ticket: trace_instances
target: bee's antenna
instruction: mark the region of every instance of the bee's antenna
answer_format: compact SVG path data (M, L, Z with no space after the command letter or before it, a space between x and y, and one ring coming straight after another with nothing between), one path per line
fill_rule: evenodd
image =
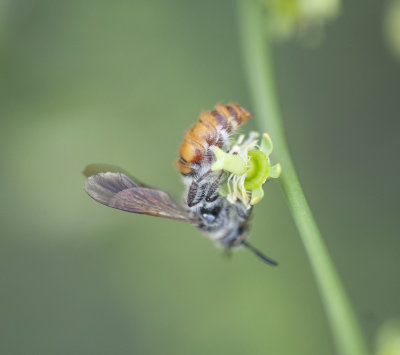
M246 241L242 241L244 242L240 243L251 251L258 257L263 261L271 265L276 266L279 264L275 261L271 259L270 259Z

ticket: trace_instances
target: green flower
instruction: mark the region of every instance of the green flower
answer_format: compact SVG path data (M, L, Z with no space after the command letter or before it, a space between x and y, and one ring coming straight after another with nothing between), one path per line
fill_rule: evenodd
M293 37L305 40L308 42L315 43L319 41L323 33L323 26L329 21L337 17L340 11L340 0L260 0L266 10L267 19L266 23L269 33L277 40L284 40Z
M392 319L384 322L380 329L379 328L376 344L376 355L400 355L400 319Z
M400 59L400 0L392 0L387 2L385 14L384 26L384 30L386 38L387 43L395 55Z
M262 186L268 178L279 178L281 171L281 167L279 163L271 167L269 157L273 149L273 144L268 134L264 133L262 139L261 144L258 148L257 141L258 133L252 132L247 140L243 142L244 136L240 136L236 143L232 147L228 154L217 147L214 150L216 160L211 168L213 171L220 170L227 172L227 182L220 187L220 195L225 196L233 204L236 200L240 200L250 208L250 206L260 202L264 195Z

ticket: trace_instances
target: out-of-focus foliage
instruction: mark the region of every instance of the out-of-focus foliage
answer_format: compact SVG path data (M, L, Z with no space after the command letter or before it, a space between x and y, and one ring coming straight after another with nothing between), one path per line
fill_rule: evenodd
M393 53L400 58L400 0L390 0L387 4L386 11L385 9L384 29L385 37L388 44Z
M232 1L156 1L7 0L0 63L0 354L221 354L334 355L334 350L319 296L301 243L276 179L266 184L264 198L254 209L250 242L280 263L277 268L269 267L243 249L228 258L190 225L121 212L97 204L84 193L82 169L89 163L117 164L149 184L166 189L179 198L183 186L173 164L185 130L193 124L202 109L210 109L218 102L236 101L252 111L245 84L236 29L237 18ZM371 345L381 321L400 313L399 254L399 147L400 66L384 48L381 33L382 2L371 0L362 2L349 2L341 16L327 27L325 41L313 51L294 45L281 45L275 52L279 93L289 142L306 194ZM250 119L243 132L256 128Z
M326 23L337 17L340 11L340 0L262 0L266 10L268 32L277 40L284 40L292 37L296 37L310 43L315 42L320 40Z
M394 320L386 321L379 330L377 341L377 348L376 355L400 355L400 320Z

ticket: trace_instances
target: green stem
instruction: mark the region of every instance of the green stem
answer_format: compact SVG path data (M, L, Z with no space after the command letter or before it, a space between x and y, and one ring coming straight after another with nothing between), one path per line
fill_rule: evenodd
M254 0L238 0L238 6L242 47L251 96L253 100L255 115L262 131L269 132L275 144L277 160L282 164L282 173L280 179L281 186L287 198L290 209L306 250L319 290L329 323L333 333L333 337L339 354L344 355L368 355L367 347L354 313L339 277L310 210L293 164L286 141L276 93L268 39L264 32L266 20L261 6Z

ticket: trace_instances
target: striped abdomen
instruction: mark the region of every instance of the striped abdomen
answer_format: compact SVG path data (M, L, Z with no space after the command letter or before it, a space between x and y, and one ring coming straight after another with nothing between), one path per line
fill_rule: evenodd
M192 173L195 164L201 163L204 159L211 161L212 157L209 149L213 146L217 146L221 148L226 143L230 133L237 129L239 125L243 124L253 115L237 103L227 104L228 105L220 104L216 105L212 111L206 111L201 113L198 120L185 134L183 142L180 147L179 153L180 157L177 162L177 168L184 176Z

